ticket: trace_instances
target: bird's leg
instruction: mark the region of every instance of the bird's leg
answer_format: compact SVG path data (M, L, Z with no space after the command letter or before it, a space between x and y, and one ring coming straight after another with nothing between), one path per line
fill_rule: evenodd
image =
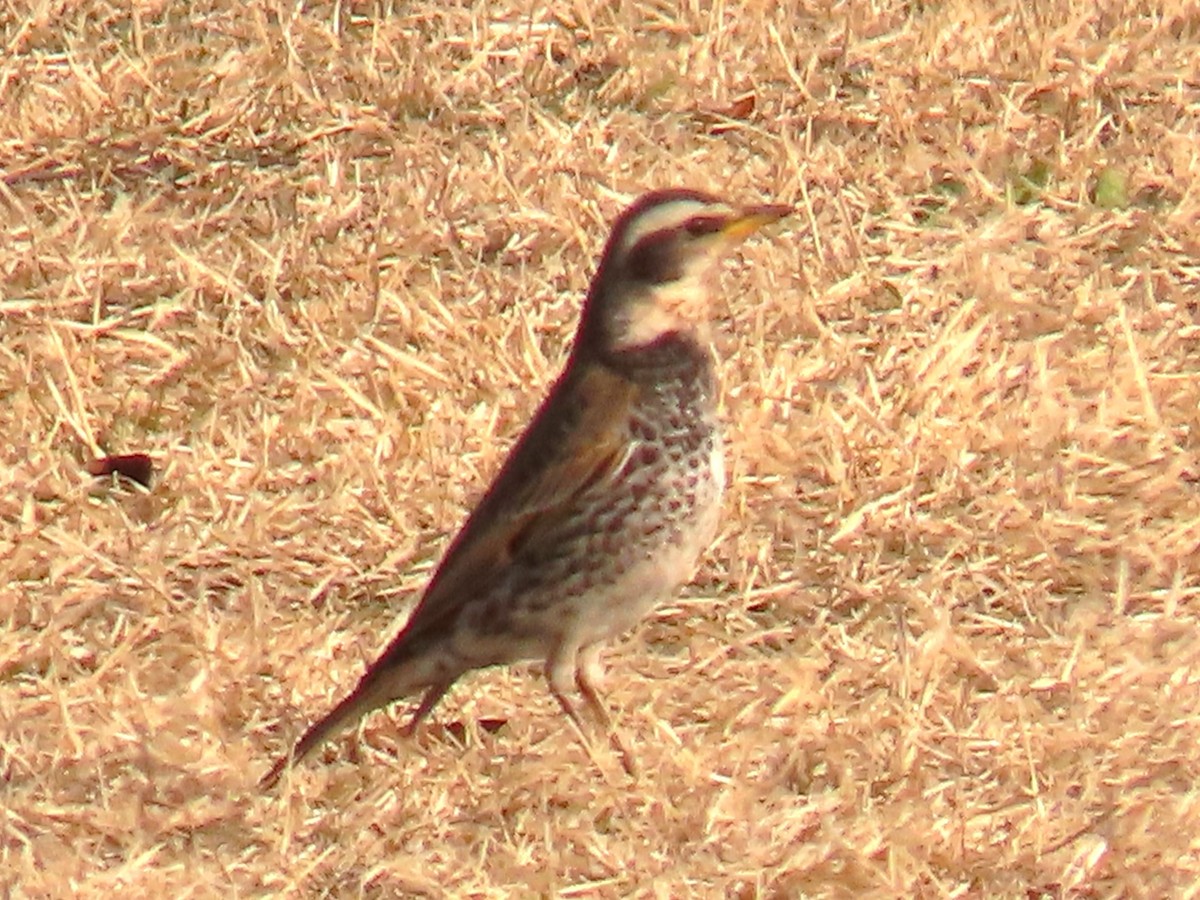
M598 695L595 683L600 680L599 645L592 645L581 650L569 648L567 652L556 653L547 663L547 677L551 692L570 721L591 761L603 772L603 768L594 754L591 741L578 710L568 694L573 684L580 690L588 709L605 730L611 747L620 759L623 768L630 777L637 775L637 767L634 758L612 727L612 722Z
M420 724L431 712L453 683L452 679L437 682L429 686L409 721L402 730L402 736L409 737L413 735Z
M597 643L582 648L576 657L575 680L578 688L592 714L603 727L613 750L619 757L623 768L630 777L636 777L638 773L637 761L632 752L622 739L599 695L598 686L603 677L603 670L600 660L601 645Z
M603 773L604 769L594 754L592 742L588 735L583 722L569 695L575 671L575 653L571 652L557 652L547 661L546 674L550 691L557 701L570 722L589 760Z

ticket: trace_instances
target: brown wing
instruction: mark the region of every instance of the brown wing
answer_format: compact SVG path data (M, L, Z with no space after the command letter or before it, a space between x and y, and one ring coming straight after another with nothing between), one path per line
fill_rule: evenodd
M420 721L455 678L454 672L433 683L404 669L406 661L430 641L436 641L465 604L502 579L519 557L523 542L552 534L581 492L612 476L622 465L630 444L628 412L637 390L633 384L604 368L573 366L561 377L506 461L496 479L452 543L409 623L364 675L355 690L304 734L290 754L279 759L260 783L269 788L290 763L307 755L333 732L366 713L422 687L426 693L412 720Z
M630 443L628 414L638 389L633 383L602 366L575 366L561 377L509 455L493 483L452 542L411 619L384 655L402 654L410 640L439 629L446 620L456 617L463 604L477 595L481 585L493 584L503 577L521 543L531 533L547 534L570 509L579 492L612 476L622 464Z

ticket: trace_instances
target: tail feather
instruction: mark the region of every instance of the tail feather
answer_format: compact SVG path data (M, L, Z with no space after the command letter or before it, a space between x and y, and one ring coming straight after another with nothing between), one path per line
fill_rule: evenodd
M288 766L300 761L337 731L358 721L370 712L409 695L420 689L422 684L396 678L397 672L391 667L385 672L378 662L366 672L356 688L329 712L306 731L290 752L280 757L259 782L259 788L267 789L275 785Z

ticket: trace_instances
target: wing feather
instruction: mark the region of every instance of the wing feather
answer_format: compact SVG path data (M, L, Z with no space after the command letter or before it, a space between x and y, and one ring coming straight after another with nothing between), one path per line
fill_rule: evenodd
M622 468L631 444L629 411L636 396L637 385L606 368L594 366L570 368L556 385L514 447L487 492L451 544L409 622L385 654L402 653L405 646L422 635L435 633L485 586L497 583L517 559L526 540L550 533L570 513L579 494L612 477Z

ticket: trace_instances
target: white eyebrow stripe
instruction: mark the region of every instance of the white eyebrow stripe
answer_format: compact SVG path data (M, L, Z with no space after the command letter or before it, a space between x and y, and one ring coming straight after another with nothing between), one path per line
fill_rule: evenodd
M680 199L664 203L646 210L630 223L626 229L619 246L622 254L626 253L644 237L655 232L677 226L700 212L707 210L717 214L733 211L726 207L688 199Z

